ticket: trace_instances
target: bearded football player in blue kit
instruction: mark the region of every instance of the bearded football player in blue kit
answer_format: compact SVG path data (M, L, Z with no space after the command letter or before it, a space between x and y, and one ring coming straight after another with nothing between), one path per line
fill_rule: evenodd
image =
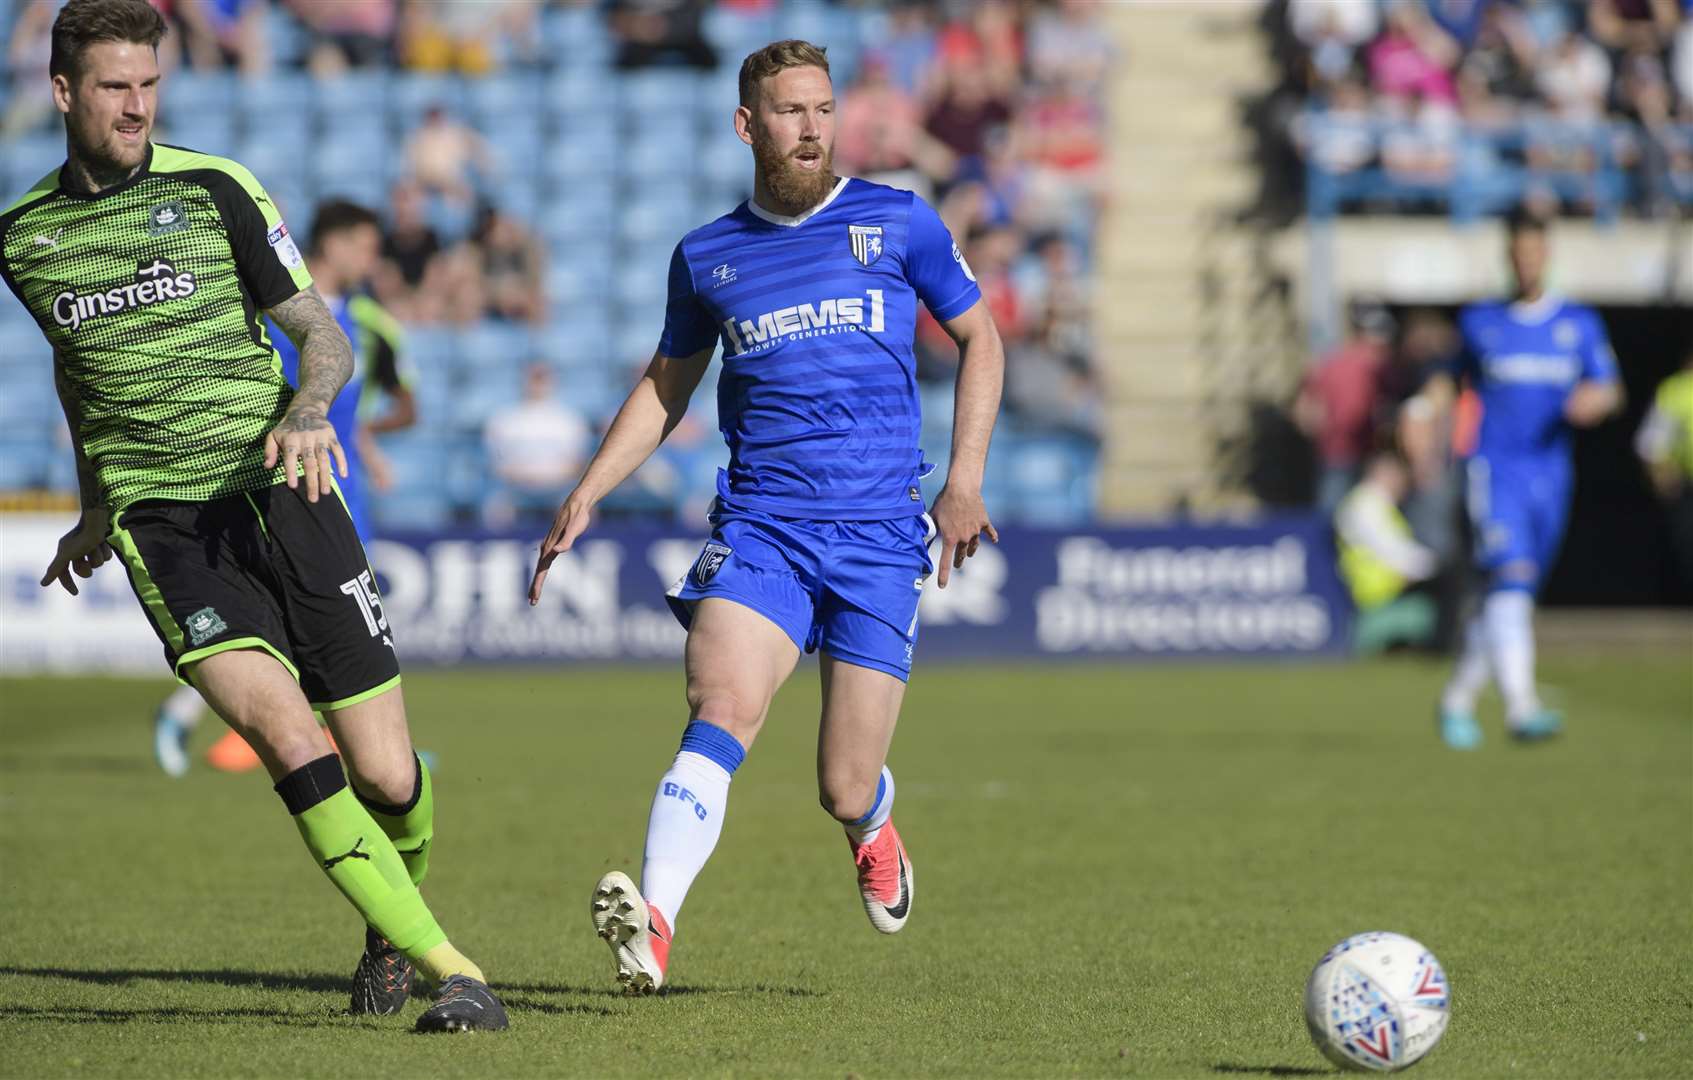
M982 535L996 540L980 491L1002 384L1003 348L973 275L935 210L911 193L832 174L836 106L824 50L804 42L783 40L750 55L741 68L735 128L756 158L753 199L683 238L671 260L667 319L656 356L627 400L542 545L529 599L538 603L549 565L583 533L594 505L646 460L681 418L719 343L724 348L717 407L731 462L719 476L711 541L668 595L688 633L685 654L689 716L679 751L652 798L640 888L619 871L603 876L590 900L595 929L612 947L622 985L647 993L662 987L681 904L720 836L730 782L761 727L773 696L804 652L820 651L822 695L818 774L821 803L845 827L863 903L876 930L894 934L908 919L915 888L911 861L890 818L896 788L886 761L917 639L917 604L932 566L927 547L936 531L942 540L938 585L976 549ZM948 480L927 516L919 484L927 471L919 446L920 416L912 340L920 300L961 347Z
M1572 430L1596 425L1615 413L1623 403L1616 362L1602 322L1592 309L1565 301L1546 290L1547 229L1541 220L1521 213L1508 224L1508 253L1517 288L1511 300L1471 304L1460 315L1461 350L1451 373L1436 377L1424 393L1438 409L1450 404L1458 379L1475 388L1484 409L1476 452L1467 463L1468 507L1475 536L1476 568L1485 576L1485 600L1468 623L1462 655L1440 702L1441 737L1454 749L1474 749L1483 737L1474 715L1476 699L1492 677L1505 699L1507 729L1524 742L1550 737L1561 731L1562 717L1542 705L1535 687L1534 599L1561 546L1573 487Z

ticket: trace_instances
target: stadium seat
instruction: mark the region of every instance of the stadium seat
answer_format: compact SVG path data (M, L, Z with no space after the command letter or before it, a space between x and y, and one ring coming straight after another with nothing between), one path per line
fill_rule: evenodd
M724 54L724 66L737 66L741 57L776 39L775 20L764 14L746 13L721 6L716 6L705 13L702 25L704 37Z
M541 190L538 181L524 176L498 177L498 181L487 194L500 211L532 227L541 212Z
M231 101L235 96L235 79L227 72L206 72L183 68L172 73L161 81L161 121L177 112L188 115L212 112L227 112Z
M59 422L62 411L53 385L50 367L13 373L5 382L4 393L0 395L0 428L13 437L27 436L45 438Z
M673 189L666 193L658 189L650 189L624 205L618 224L618 238L626 244L637 245L652 241L658 242L668 249L697 223L693 219L692 192L686 189Z
M373 496L370 502L372 515L378 534L414 531L433 531L448 527L453 521L452 505L446 496L426 486L401 488L397 483L394 491Z
M0 490L26 490L49 486L50 460L54 448L41 437L23 438L8 434L0 444Z
M300 153L299 144L266 137L262 134L245 138L234 149L233 156L250 170L276 199L276 188L297 187L306 180L306 169L312 156Z
M467 81L465 86L470 118L485 132L493 132L517 118L538 114L545 108L544 83L539 75L531 72L497 74Z
M1008 464L1007 486L1014 515L1022 519L1060 526L1079 524L1088 520L1092 512L1097 453L1093 445L1079 437L1023 431L1013 436L1017 452L1002 454Z
M490 480L490 465L479 434L455 439L446 457L440 484L441 490L451 505L471 510L479 505L487 492Z
M409 131L422 121L426 109L439 106L460 119L464 119L462 111L454 106L463 100L463 86L457 78L437 75L401 74L390 79L389 109L399 131Z
M342 116L366 114L381 118L386 111L391 78L386 72L363 70L350 70L336 77L316 80L314 84L316 113L327 119Z
M550 241L581 237L607 237L615 226L615 200L609 190L587 187L568 186L555 190L540 208L537 223L541 231Z
M4 154L13 190L20 194L35 182L64 162L65 156L65 136L61 134L24 135L15 138L6 145Z
M232 156L237 150L236 127L233 116L227 111L200 110L192 111L178 109L172 111L170 121L159 124L154 137L157 142L221 156Z
M5 320L0 322L0 390L9 389L8 381L11 377L28 378L32 373L50 371L52 352L36 325L21 306L8 300L0 303L5 313Z
M834 61L837 42L833 38L835 32L841 29L841 24L830 19L828 6L814 0L787 0L780 6L774 37L780 39L796 38L827 46L830 60Z
M749 149L730 131L714 135L708 135L697 151L697 175L709 182L717 184L737 183L749 185L753 163Z
M615 133L608 126L572 125L567 128L555 130L544 143L544 172L556 182L575 183L579 181L605 182L610 170L608 166L620 156L621 146Z
M229 79L242 112L253 123L262 124L268 117L287 114L310 115L316 94L310 76L297 72L278 72L250 78ZM230 101L227 95L214 104L214 108L227 109Z
M544 92L548 111L563 115L585 115L592 121L604 122L619 102L617 81L605 72L585 66L571 65L555 72L547 81Z
M632 120L682 115L699 90L699 79L692 71L680 69L653 68L634 71L624 75L620 81L621 102L624 116Z
M496 160L496 181L502 177L515 176L534 179L542 175L544 141L540 127L533 123L526 123L514 117L514 121L486 130L485 137Z
M325 114L321 121L322 142L360 144L371 160L384 160L398 153L401 147L392 136L384 113L372 110L355 110Z
M571 249L567 246L561 249L554 249L547 273L546 290L551 313L561 318L574 309L588 309L602 313L607 311L613 302L613 291L609 277L610 258L594 261L567 257ZM605 240L605 247L597 249L609 252L615 249Z
M703 121L707 134L719 134L719 129L732 132L731 117L738 103L738 63L725 59L714 72L700 76L695 102L697 115Z
M480 379L486 372L498 368L515 368L537 354L533 331L530 327L494 321L486 321L467 328L460 332L459 341L460 368Z
M538 343L539 352L552 365L561 369L572 369L583 366L596 366L611 336L612 322L603 304L564 303L555 306L553 318Z

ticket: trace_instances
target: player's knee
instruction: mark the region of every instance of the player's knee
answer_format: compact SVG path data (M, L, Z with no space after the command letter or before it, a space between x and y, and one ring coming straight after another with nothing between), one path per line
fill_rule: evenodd
M764 710L763 703L748 700L746 696L718 688L690 688L688 694L691 719L708 723L727 731L745 746L749 745L762 725Z
M819 776L819 800L823 809L833 817L845 823L859 821L871 811L876 796L879 773L872 775L867 781L857 777L825 772Z
M375 762L344 760L350 780L357 792L369 800L393 806L402 806L409 802L416 786L417 774L415 761L408 752L404 760Z

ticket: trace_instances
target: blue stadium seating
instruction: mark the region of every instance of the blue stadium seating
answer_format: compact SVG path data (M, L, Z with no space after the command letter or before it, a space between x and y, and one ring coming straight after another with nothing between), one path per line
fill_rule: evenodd
M546 249L549 324L541 329L492 322L468 327L409 326L407 359L417 373L420 425L383 439L398 473L396 490L373 503L381 529L442 527L474 516L488 487L480 428L490 415L519 399L524 363L543 360L557 372L560 395L598 424L609 418L650 356L662 329L670 252L683 233L733 209L749 192L753 159L731 127L740 57L775 37L800 36L828 45L837 83L846 82L864 47L880 39L885 14L819 0L794 0L754 14L713 6L705 15L705 33L723 55L719 69L611 70L614 41L594 4L549 8L540 14L541 52L560 61L545 69L517 67L481 78L360 70L317 83L285 62L305 54L308 37L280 7L271 10L272 43L283 62L274 75L248 80L229 74L177 70L167 82L161 138L239 159L261 179L299 237L307 235L315 201L334 193L380 206L403 166L405 141L430 106L439 105L483 133L497 160L483 195L533 226ZM30 486L74 487L75 476L50 378L50 354L33 323L15 304L0 300L0 489ZM1091 512L1097 453L1090 443L1006 424L988 468L1005 514L1072 522ZM55 129L8 139L0 149L0 179L15 193L63 160L63 138ZM949 452L952 393L948 387L925 387L923 447L932 461L944 462ZM715 438L673 456L695 496L709 492L724 450ZM470 218L435 201L430 218L449 240L463 233ZM708 411L719 371L712 366L696 402Z
M584 114L603 122L609 119L611 113L618 103L618 89L616 81L603 71L581 66L567 66L553 73L546 82L544 92L547 109L561 115Z
M50 472L50 461L54 447L37 433L30 433L27 438L15 433L0 439L0 490L24 490L46 486Z
M321 115L330 116L371 112L380 114L386 112L391 78L385 71L350 70L335 78L318 80L314 85L316 111Z

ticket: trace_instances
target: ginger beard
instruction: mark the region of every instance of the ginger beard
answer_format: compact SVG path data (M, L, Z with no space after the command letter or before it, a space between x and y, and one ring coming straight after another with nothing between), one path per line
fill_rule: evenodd
M837 179L832 171L832 147L817 141L805 140L785 155L768 132L755 122L749 126L755 163L771 196L792 214L801 213L819 204L835 186ZM808 154L820 156L821 160L815 168L803 168L796 163L799 157Z

